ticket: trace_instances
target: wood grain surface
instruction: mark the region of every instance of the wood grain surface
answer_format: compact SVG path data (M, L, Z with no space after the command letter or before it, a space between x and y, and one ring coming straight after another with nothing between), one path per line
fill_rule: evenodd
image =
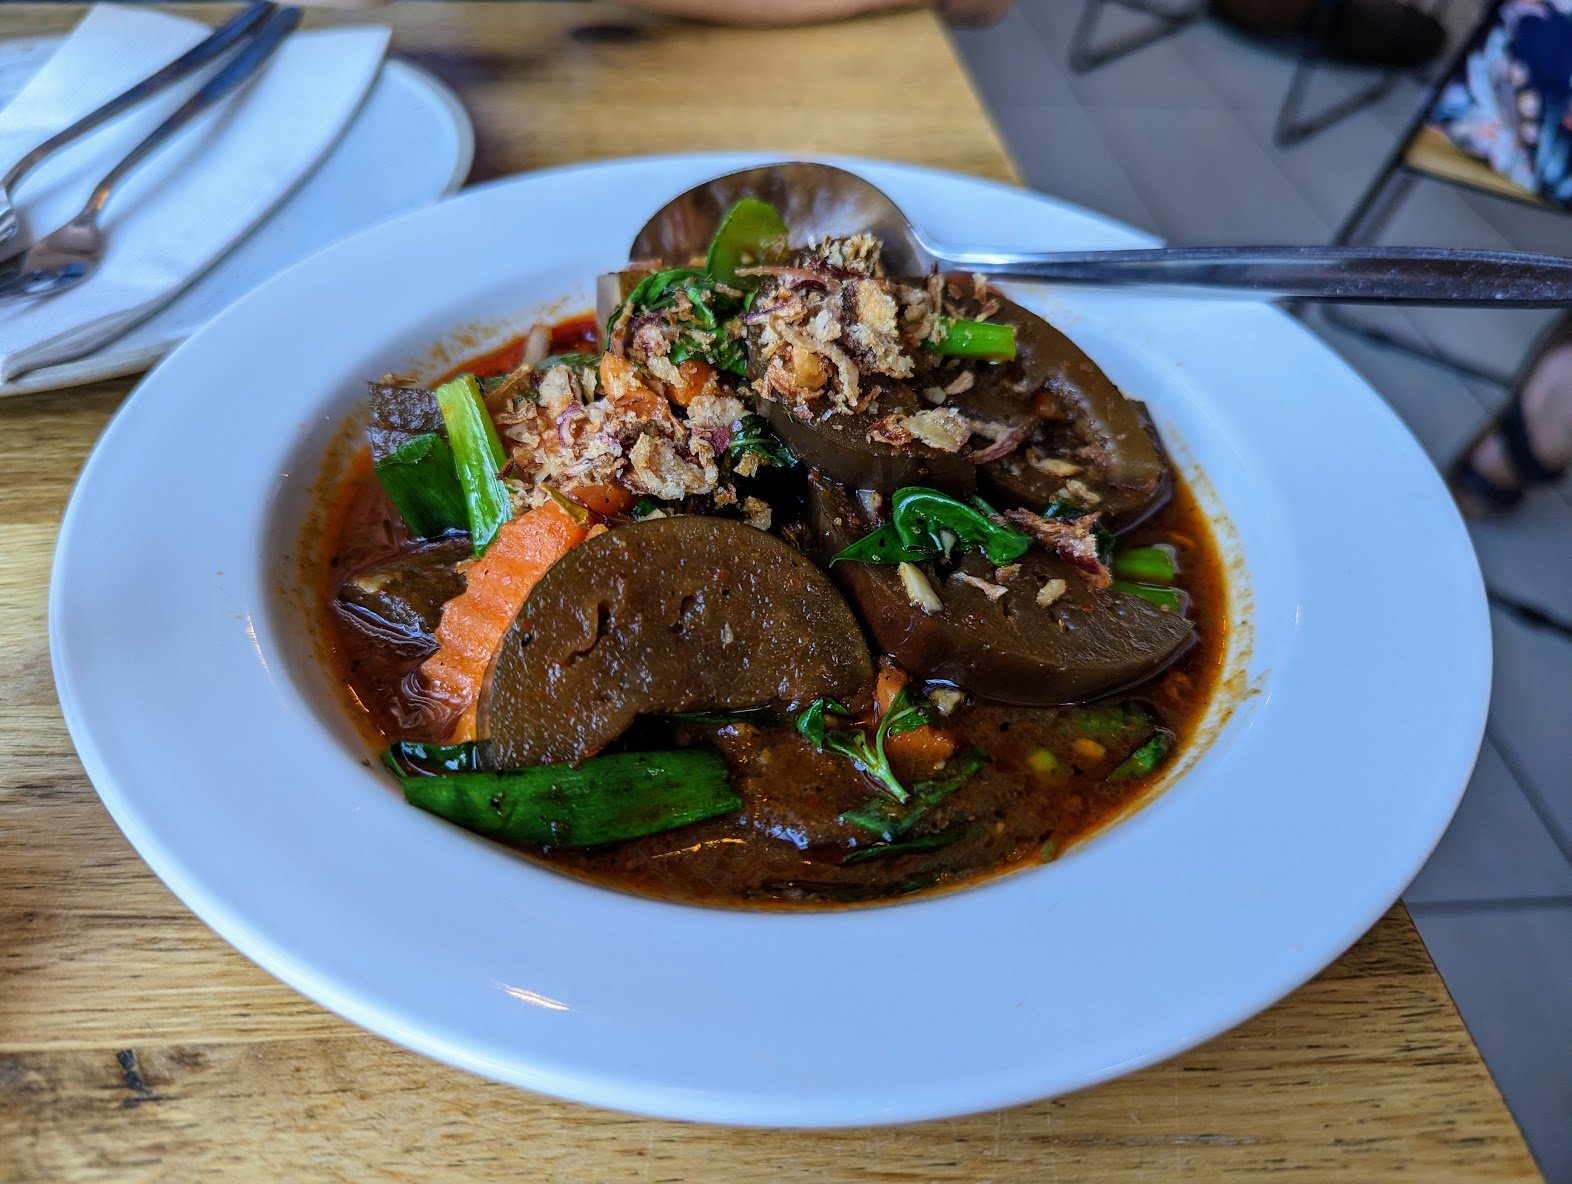
M1536 1178L1532 1162L1406 915L1397 907L1341 960L1278 1006L1178 1060L1073 1096L1012 1110L920 1126L816 1133L743 1131L633 1118L530 1095L455 1072L355 1029L260 972L188 914L123 841L85 779L59 715L46 649L46 593L57 524L85 456L130 385L128 381L0 403L0 1181L207 1181L214 1180L874 1181L1201 1180L1286 1174L1298 1179L1522 1180ZM440 74L458 91L477 123L476 179L586 158L681 149L776 148L885 155L1010 180L1014 172L935 20L917 12L784 32L725 30L651 21L597 5L403 4L365 16L313 15L315 21L381 19L395 26L394 49ZM68 29L80 7L0 7L0 31L7 35ZM764 53L785 64L778 86L745 86ZM150 545L183 545L154 528Z

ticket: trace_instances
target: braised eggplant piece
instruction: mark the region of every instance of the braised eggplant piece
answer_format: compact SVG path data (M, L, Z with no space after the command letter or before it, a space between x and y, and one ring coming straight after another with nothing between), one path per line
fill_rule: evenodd
M1075 482L1091 494L1081 509L1100 509L1109 528L1123 531L1149 516L1166 501L1172 489L1169 467L1145 406L1124 396L1087 354L1045 320L994 292L987 299L999 305L990 319L1016 328L1017 357L1011 362L976 368L973 388L951 398L953 403L975 419L999 424L1000 432L1022 432L1015 450L981 465L980 481L984 490L1002 502L1041 512ZM981 306L969 293L953 301L963 315L976 316ZM971 293L972 281L951 279L951 289Z
M838 415L822 419L799 419L782 403L760 398L755 404L775 432L813 468L833 481L855 488L867 488L886 494L906 485L930 485L959 496L970 492L976 485L976 466L967 454L941 452L916 442L895 446L868 439L868 430L873 417L865 415ZM909 388L900 384L887 388L879 401L879 414L919 411L921 407Z
M772 536L736 521L696 516L647 520L608 531L577 546L550 568L532 591L502 644L480 703L479 733L488 739L491 767L508 768L587 758L618 738L640 714L742 709L807 702L820 696L849 696L871 679L872 663L855 618L830 580L798 552Z
M404 551L353 573L341 583L334 601L337 612L355 628L393 645L426 653L435 649L434 637L443 604L464 590L466 579L456 565L472 553L467 537L454 536Z
M379 462L416 437L430 433L443 434L446 430L433 390L386 375L382 380L368 384L370 396L370 421L367 430L373 461Z
M1075 567L1036 547L1002 570L976 552L962 556L952 565L924 564L904 574L893 565L838 562L832 572L856 605L877 647L921 678L952 683L981 696L1004 703L1043 706L1082 702L1118 691L1154 675L1180 656L1194 639L1194 626L1183 617L1119 590L1095 590ZM810 483L810 518L825 558L835 555L871 529L856 499L843 488L814 478ZM919 579L932 600L927 609L917 606L909 581Z

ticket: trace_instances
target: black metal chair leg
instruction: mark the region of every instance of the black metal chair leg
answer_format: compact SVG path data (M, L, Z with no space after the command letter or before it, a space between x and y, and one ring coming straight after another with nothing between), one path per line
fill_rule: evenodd
M1082 74L1170 36L1202 18L1209 7L1207 0L1200 0L1186 7L1171 9L1146 0L1087 0L1070 40L1068 63L1072 70ZM1095 31L1102 11L1110 2L1150 18L1151 24L1100 46L1094 46Z
M1327 322L1372 344L1397 352L1468 378L1505 388L1513 385L1513 374L1485 369L1470 361L1432 346L1426 341L1369 324L1353 315L1345 306L1329 304L1322 307L1322 315Z
M1308 86L1308 80L1314 69L1314 62L1302 57L1296 69L1288 91L1280 108L1274 129L1274 142L1281 148L1292 147L1380 100L1390 93L1397 80L1395 73L1389 73L1369 86L1327 107L1308 118L1302 117L1300 112Z
M1296 62L1294 72L1278 113L1274 129L1274 142L1280 147L1287 148L1299 143L1385 96L1395 84L1396 74L1390 70L1377 81L1312 116L1304 117L1302 111L1313 75L1324 56L1324 48L1330 37L1334 19L1343 0L1317 0L1309 30Z
M1345 306L1328 304L1321 307L1325 322L1371 343L1452 371L1466 377L1501 386L1510 386L1512 375L1484 369L1474 363L1437 348L1421 338L1396 332L1371 324ZM1350 214L1333 240L1338 244L1376 242L1417 179L1394 159L1389 161L1370 189ZM1303 316L1301 308L1296 306L1293 311Z
M1337 244L1362 244L1376 242L1415 182L1428 174L1414 172L1405 165L1406 153L1425 124L1444 79L1453 75L1477 35L1477 30L1493 17L1494 6L1486 6L1478 19L1475 32L1463 39L1430 83L1405 128L1394 143L1372 183L1347 216L1332 241ZM1509 387L1516 376L1483 369L1474 363L1441 350L1423 339L1395 333L1368 323L1346 306L1330 304L1320 306L1325 322L1374 343L1473 379ZM1292 312L1304 319L1308 302L1299 301L1288 305ZM1439 17L1450 4L1444 0L1433 7L1431 13Z
M1302 115L1312 76L1323 59L1323 47L1330 36L1333 21L1342 0L1317 0L1309 34L1296 62L1295 69L1275 123L1274 142L1280 148L1292 147L1385 97L1392 91L1402 71L1390 68L1376 81L1309 117ZM1450 7L1451 0L1440 0L1428 11L1439 21Z
M1332 240L1335 245L1375 242L1410 191L1417 178L1414 174L1403 168L1399 160L1390 160L1347 217Z

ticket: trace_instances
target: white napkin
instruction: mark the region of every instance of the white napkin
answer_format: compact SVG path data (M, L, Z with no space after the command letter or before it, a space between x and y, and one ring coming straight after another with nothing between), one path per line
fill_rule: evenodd
M116 187L99 219L107 245L97 272L73 289L39 300L0 303L0 380L88 353L160 308L234 246L308 174L349 123L379 70L390 34L381 26L293 34L248 85L196 119ZM155 12L101 4L92 9L23 91L0 114L0 172L38 143L180 55L211 32L205 25ZM161 94L52 156L24 179L12 196L21 216L23 235L39 238L74 217L101 176L202 84L212 69Z

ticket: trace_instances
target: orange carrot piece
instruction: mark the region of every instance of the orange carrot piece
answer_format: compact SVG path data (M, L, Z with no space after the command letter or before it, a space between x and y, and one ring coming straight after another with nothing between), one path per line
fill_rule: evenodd
M630 491L620 485L612 484L581 485L573 489L568 495L594 512L607 515L625 513L632 507L636 499Z
M891 758L907 762L941 765L953 755L957 747L956 739L948 732L930 725L924 725L913 730L886 736L885 749ZM886 660L881 665L875 684L876 717L883 717L900 689L908 683L908 675Z
M671 402L685 408L700 394L718 392L715 368L702 359L690 358L678 364L676 368L681 379L680 384L668 384L668 396Z
M602 356L599 373L603 396L621 411L648 418L671 414L667 401L647 386L631 360L608 352Z
M551 565L588 536L588 531L554 503L549 502L502 524L485 554L467 569L465 591L444 605L435 637L439 648L420 666L421 674L432 693L457 711L458 717L449 742L475 739L477 701L491 660L535 584Z

